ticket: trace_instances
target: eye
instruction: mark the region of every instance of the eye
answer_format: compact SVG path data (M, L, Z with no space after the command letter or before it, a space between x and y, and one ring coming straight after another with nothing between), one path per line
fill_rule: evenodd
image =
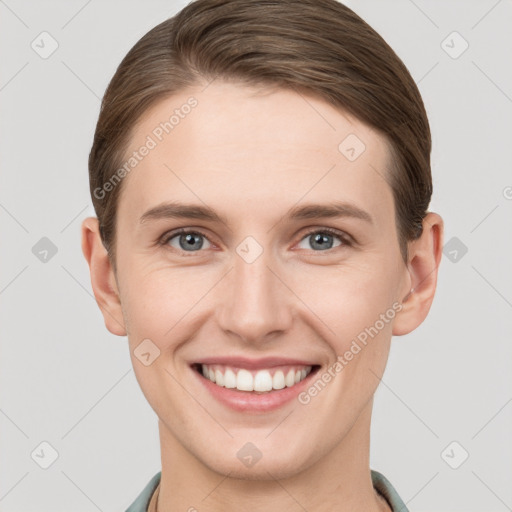
M300 243L299 248L311 250L318 252L322 252L342 246L351 246L352 244L350 237L342 232L329 228L320 228L308 232L302 239ZM212 245L207 236L202 232L193 230L181 229L180 230L165 234L158 243L163 246L170 246L178 251L191 253L198 252L202 249L210 249ZM305 243L310 245L310 247L305 247L300 245Z
M211 244L205 234L195 231L182 229L180 231L168 234L162 239L161 244L164 245L169 245L175 249L190 252L196 252L203 248L207 249L211 247ZM204 241L206 241L206 247L204 242Z
M350 246L351 243L347 235L345 235L335 230L328 228L324 228L311 231L301 240L301 243L305 242L310 244L316 252L329 250L341 246ZM335 244L334 239L338 239L339 243ZM300 247L302 248L309 249L308 247Z

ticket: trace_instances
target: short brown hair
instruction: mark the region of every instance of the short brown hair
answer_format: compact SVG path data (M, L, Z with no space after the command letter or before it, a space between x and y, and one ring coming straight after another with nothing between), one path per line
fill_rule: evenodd
M271 86L307 92L353 115L382 134L389 146L392 165L385 177L394 195L396 225L402 258L407 261L407 242L420 236L432 192L432 182L430 164L431 138L428 120L419 90L404 64L382 37L349 8L334 0L197 0L190 3L176 15L153 28L136 43L119 65L104 95L89 160L90 188L103 242L114 262L116 211L122 182L102 197L97 193L115 174L122 163L135 126L143 113L157 102L186 88L219 78L241 84Z

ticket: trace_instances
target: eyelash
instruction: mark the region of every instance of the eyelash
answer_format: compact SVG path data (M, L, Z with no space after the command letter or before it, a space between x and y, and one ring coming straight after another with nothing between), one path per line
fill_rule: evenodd
M354 245L350 237L342 232L328 227L324 228L317 228L306 232L300 240L301 241L310 236L317 233L327 233L336 237L342 242L341 246L336 247L322 251L317 251L311 250L312 252L321 253L331 251L345 247L350 247ZM158 245L166 247L170 240L171 240L178 235L187 234L197 234L207 239L211 243L213 243L208 236L199 230L192 229L180 228L180 229L164 234L158 241ZM195 254L203 251L200 250L198 251L180 251L184 253L190 253L186 256Z

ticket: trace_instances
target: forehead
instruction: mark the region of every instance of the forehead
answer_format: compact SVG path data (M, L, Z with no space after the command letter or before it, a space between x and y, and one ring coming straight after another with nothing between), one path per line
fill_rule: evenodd
M146 112L135 128L126 159L136 151L139 155L137 161L125 178L120 204L127 200L133 215L159 203L179 198L189 202L216 202L215 207L238 208L238 212L254 208L254 214L264 200L268 214L281 206L288 209L302 199L307 201L348 200L372 212L377 217L394 206L391 191L384 178L388 172L389 155L386 141L381 135L355 118L317 98L291 90L256 88L218 81L206 86L190 88L159 102ZM151 149L141 151L143 145Z

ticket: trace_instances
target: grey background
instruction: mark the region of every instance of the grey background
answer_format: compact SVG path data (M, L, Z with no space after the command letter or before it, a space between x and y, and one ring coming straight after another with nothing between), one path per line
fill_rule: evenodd
M156 416L144 399L131 368L126 339L115 337L106 330L91 291L87 266L80 249L80 221L93 212L88 190L87 159L103 91L124 54L145 32L179 10L186 2L70 0L64 1L0 0L1 118L0 224L1 228L0 301L1 350L0 365L0 512L124 511L161 466ZM434 199L430 207L445 219L445 252L440 269L437 294L428 319L412 334L394 338L388 366L376 395L372 432L371 467L385 474L412 511L512 511L512 374L511 370L512 294L512 180L510 147L512 139L512 1L353 0L345 2L381 33L404 61L420 87L429 115L433 136ZM57 51L44 60L30 45L45 30L59 43ZM58 452L58 459L46 470L38 465L51 453L41 442L46 441ZM42 257L46 236L58 250ZM470 44L467 50L455 59L464 42L451 32L456 31ZM465 449L469 458L456 469L462 459Z

